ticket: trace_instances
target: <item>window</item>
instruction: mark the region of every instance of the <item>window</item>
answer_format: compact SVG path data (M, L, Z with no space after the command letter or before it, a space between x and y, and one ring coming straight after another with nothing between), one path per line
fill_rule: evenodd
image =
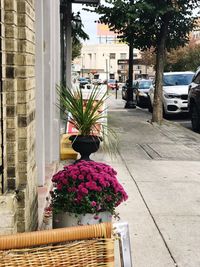
M120 53L120 59L126 59L127 58L127 54L125 53Z
M197 84L200 84L200 70L199 72L194 79L193 82Z
M121 70L125 70L125 65L119 65L119 69Z
M110 59L115 59L116 54L114 53L110 53Z
M191 83L193 76L193 74L170 74L168 75L164 75L163 79L164 85L164 86L168 86L183 85L189 85Z

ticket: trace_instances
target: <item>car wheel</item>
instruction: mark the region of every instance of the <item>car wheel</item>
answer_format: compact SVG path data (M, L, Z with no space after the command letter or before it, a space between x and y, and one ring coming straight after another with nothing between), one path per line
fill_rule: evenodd
M140 97L136 96L136 105L139 106L140 106L140 103L139 98Z
M169 117L168 113L167 115L164 108L164 104L163 107L163 118L168 119Z
M192 106L191 115L191 119L192 127L193 131L198 132L200 132L200 115L198 109L196 105L194 105Z
M153 108L150 100L150 97L148 97L148 110L151 114L153 112Z

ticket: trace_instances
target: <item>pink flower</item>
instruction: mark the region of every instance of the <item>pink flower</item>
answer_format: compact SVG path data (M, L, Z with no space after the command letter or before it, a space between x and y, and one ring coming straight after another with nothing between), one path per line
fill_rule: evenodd
M58 184L57 187L58 190L62 190L63 185L62 184Z
M81 174L77 177L81 180L85 179L83 178L85 177Z
M51 192L52 206L56 208L62 209L62 203L63 205L63 210L67 208L69 212L82 213L92 213L96 214L96 219L99 219L98 213L101 211L109 211L113 214L115 214L115 207L123 201L127 200L128 196L125 191L122 185L118 181L116 177L116 172L113 168L106 164L92 161L79 161L78 163L69 165L64 167L64 169L60 171L53 176L52 181L54 183L55 189Z
M73 180L76 180L77 179L77 175L74 174L71 176Z
M67 184L67 180L64 178L62 178L62 182L64 186L65 185Z
M94 201L92 201L91 204L92 207L95 207L96 206L96 202Z
M81 190L82 193L87 194L88 194L88 190L87 189L83 187Z

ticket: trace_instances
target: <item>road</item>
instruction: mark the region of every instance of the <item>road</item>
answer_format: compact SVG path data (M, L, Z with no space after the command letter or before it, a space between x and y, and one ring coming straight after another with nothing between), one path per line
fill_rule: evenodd
M190 118L188 114L181 114L177 115L174 115L170 118L167 119L170 121L176 122L180 124L186 128L190 129L191 131L192 129L191 122Z

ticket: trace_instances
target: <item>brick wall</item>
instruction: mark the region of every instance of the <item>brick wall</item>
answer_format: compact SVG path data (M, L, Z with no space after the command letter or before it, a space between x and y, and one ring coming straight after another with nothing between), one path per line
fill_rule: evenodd
M5 30L5 37L2 32L2 58L6 59L2 63L2 80L3 94L4 124L3 132L4 134L4 191L2 196L0 196L0 219L4 217L4 213L12 215L13 220L9 220L10 224L6 229L0 227L0 233L11 232L19 232L32 230L37 228L37 192L36 175L35 152L35 30L34 21L35 19L34 0L1 0L1 13L5 15L0 17ZM1 201L6 195L8 200L8 209L1 209Z

